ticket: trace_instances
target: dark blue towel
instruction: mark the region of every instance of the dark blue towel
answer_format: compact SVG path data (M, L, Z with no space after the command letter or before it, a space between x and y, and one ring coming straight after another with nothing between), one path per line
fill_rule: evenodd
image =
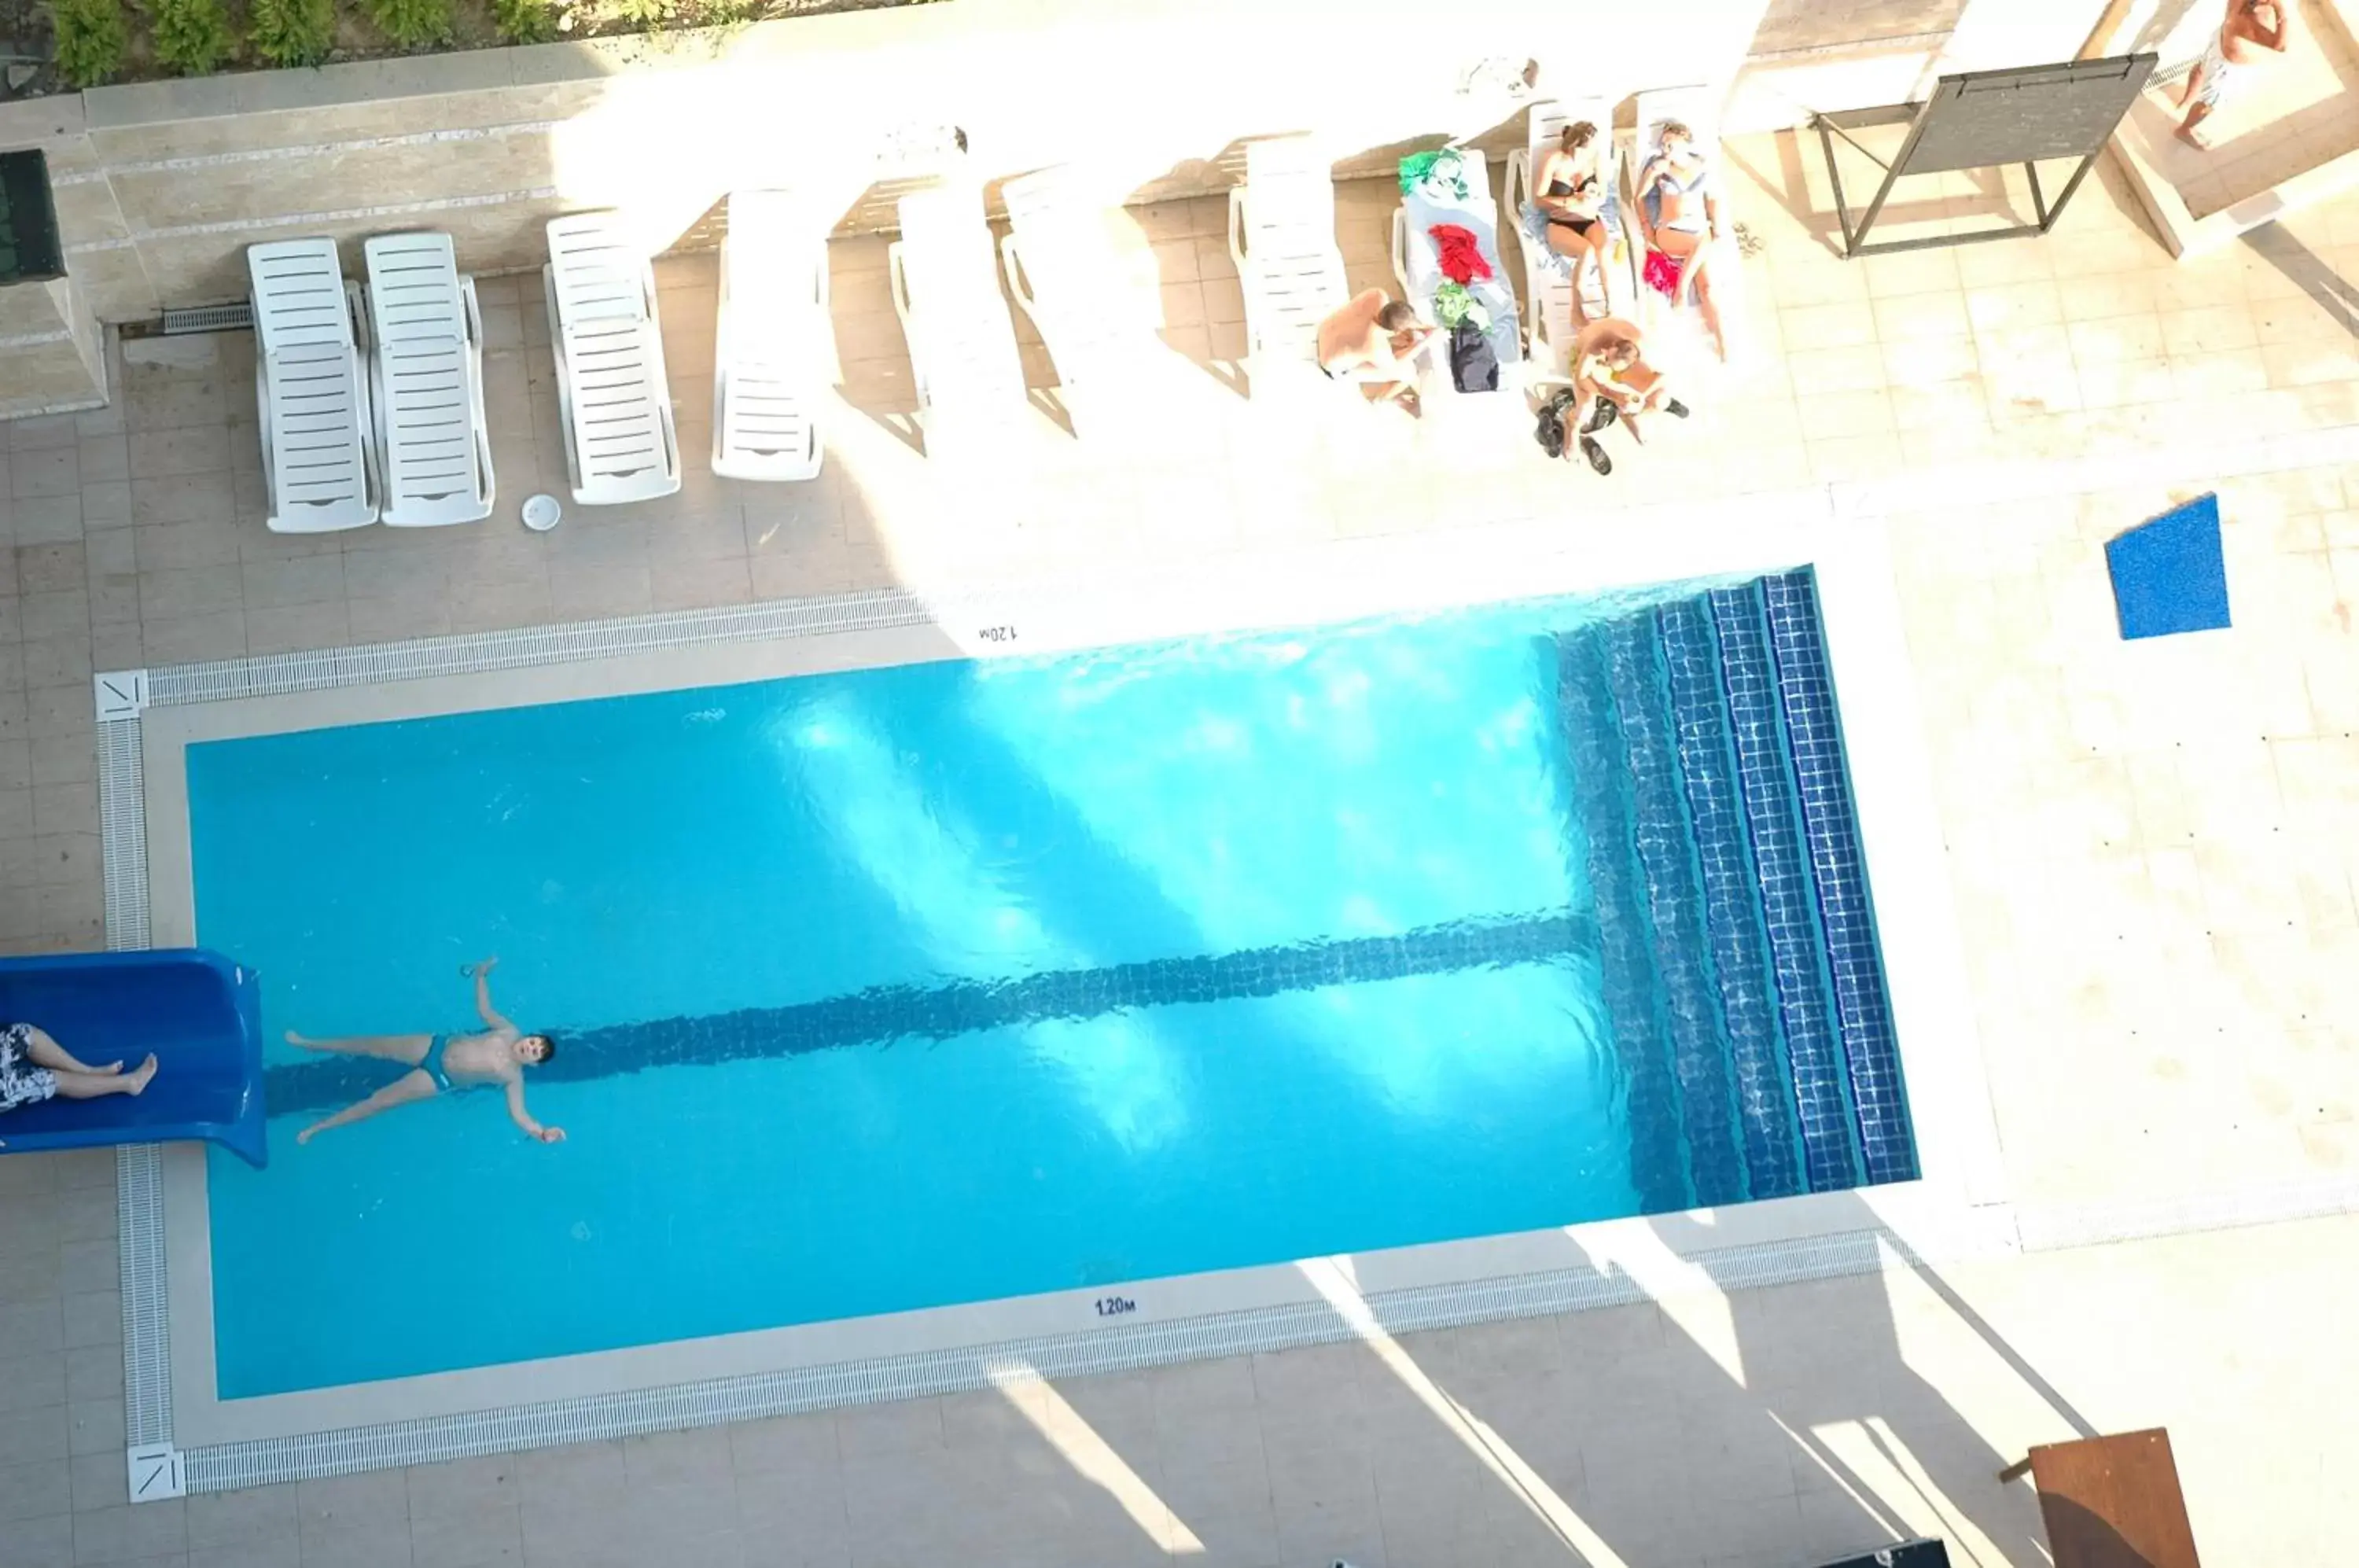
M2210 494L2118 536L2105 546L2124 639L2132 639L2230 626L2231 623L2216 496Z

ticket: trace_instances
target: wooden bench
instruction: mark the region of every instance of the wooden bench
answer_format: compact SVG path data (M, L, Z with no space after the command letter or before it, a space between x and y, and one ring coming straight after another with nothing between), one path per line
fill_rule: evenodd
M2000 1473L1999 1480L2010 1483L2028 1471L2037 1488L2055 1568L2200 1568L2167 1432L2155 1429L2032 1447L2025 1460Z

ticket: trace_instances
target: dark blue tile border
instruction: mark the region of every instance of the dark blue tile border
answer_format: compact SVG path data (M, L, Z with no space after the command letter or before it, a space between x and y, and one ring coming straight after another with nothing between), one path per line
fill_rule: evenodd
M1762 580L1763 592L1840 1022L1864 1167L1870 1182L1912 1180L1919 1170L1843 751L1840 722L1824 647L1813 573L1806 570Z
M1805 855L1802 822L1788 768L1778 692L1760 586L1713 591L1709 599L1722 649L1722 679L1731 712L1741 800L1757 868L1780 1023L1790 1069L1809 1191L1824 1192L1855 1188L1862 1181L1847 1083L1810 865Z
M1756 1198L1796 1194L1806 1190L1795 1104L1773 1004L1774 985L1763 919L1761 880L1746 833L1727 701L1720 680L1723 652L1703 602L1690 599L1655 612L1702 885L1711 949L1734 1070L1749 1193Z
M1587 914L1558 911L1529 916L1463 920L1380 937L1332 939L1223 953L1043 973L998 981L947 980L937 985L882 986L809 1003L569 1030L559 1058L534 1073L540 1082L577 1081L660 1068L801 1054L842 1047L947 1040L978 1031L1177 1004L1222 1001L1491 966L1594 960L1599 935ZM270 1067L265 1088L270 1114L332 1108L356 1100L399 1074L393 1065L343 1056Z

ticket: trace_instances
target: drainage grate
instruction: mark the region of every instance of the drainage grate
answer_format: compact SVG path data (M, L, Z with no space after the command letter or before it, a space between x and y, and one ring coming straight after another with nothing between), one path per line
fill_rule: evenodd
M251 330L253 322L250 302L241 301L231 304L165 310L160 332L165 335L245 330Z

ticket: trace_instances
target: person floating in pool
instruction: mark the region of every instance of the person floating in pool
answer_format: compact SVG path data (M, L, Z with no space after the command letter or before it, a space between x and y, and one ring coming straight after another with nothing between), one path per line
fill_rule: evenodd
M309 1127L298 1135L298 1144L306 1144L318 1133L372 1116L403 1104L428 1099L448 1090L502 1085L510 1116L526 1135L544 1144L559 1144L565 1137L561 1128L543 1126L532 1117L526 1105L522 1080L523 1068L546 1063L555 1056L556 1041L547 1033L525 1034L492 1007L487 978L498 961L493 957L464 971L474 977L477 1010L488 1029L483 1032L457 1035L414 1034L312 1040L290 1030L284 1036L288 1043L309 1051L377 1058L408 1065L412 1071L363 1100Z

